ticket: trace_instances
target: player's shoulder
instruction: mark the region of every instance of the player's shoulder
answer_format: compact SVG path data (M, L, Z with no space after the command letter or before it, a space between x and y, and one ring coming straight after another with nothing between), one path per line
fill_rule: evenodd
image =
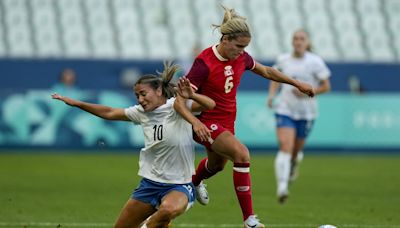
M142 106L138 104L136 105L125 108L125 112L131 112L144 113L144 110Z
M207 58L213 55L213 53L212 46L211 46L207 48L206 48L202 51L200 53L197 57L198 58Z
M198 65L207 67L210 65L215 64L216 60L214 52L212 48L213 47L209 47L205 49L197 56L195 61L196 61Z
M315 53L311 52L306 52L305 55L306 59L310 60L308 61L319 62L323 62L323 61L322 57Z
M244 52L240 55L245 56L251 56L249 57L253 58L251 54L249 52L245 51L242 51Z
M172 108L176 99L175 97L170 97L172 98L168 98L165 104L161 105L160 108L161 112L163 110L173 109Z
M168 106L173 106L176 99L176 97L172 97L168 99L166 103Z
M291 53L284 53L277 56L277 62L281 62L286 61L292 58L292 57Z

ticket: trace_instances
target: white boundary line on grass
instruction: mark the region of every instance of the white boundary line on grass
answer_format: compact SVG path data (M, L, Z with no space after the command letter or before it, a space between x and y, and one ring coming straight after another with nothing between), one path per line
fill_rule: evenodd
M61 227L59 228L66 227L111 227L114 225L110 223L65 223L43 222L0 222L0 227L18 226L47 227ZM243 227L243 224L173 224L173 227L204 228L217 227L228 228L239 227ZM346 224L339 224L338 227L343 228L400 228L400 225L368 225ZM316 228L321 225L315 224L268 224L268 227L287 228Z

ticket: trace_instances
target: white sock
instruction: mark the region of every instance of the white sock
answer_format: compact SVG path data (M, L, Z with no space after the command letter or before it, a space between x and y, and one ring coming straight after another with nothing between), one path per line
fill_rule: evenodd
M296 158L296 162L299 163L303 160L304 156L304 155L303 151L299 151Z
M278 186L277 193L278 195L283 193L287 193L288 191L288 187L290 172L291 159L291 155L292 154L281 151L279 151L275 159L275 174L277 182L277 188Z

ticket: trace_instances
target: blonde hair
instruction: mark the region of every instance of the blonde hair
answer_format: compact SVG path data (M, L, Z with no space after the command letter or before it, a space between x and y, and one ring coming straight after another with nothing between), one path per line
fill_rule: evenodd
M179 66L169 61L164 61L163 66L164 64L164 69L161 73L157 71L157 75L149 74L144 75L140 78L138 80L135 84L135 86L138 84L148 84L155 90L161 87L162 87L162 92L163 96L167 98L167 99L175 96L175 89L174 91L175 84L174 84L170 82L173 77L178 70L179 70Z
M313 50L312 44L310 39L310 35L308 31L302 28L301 28L297 30L293 33L293 37L296 35L294 34L301 32L305 34L308 41L308 44L306 48L307 51L312 52Z
M247 22L246 23L246 18L239 15L238 15L234 9L230 9L222 5L221 6L224 10L224 17L221 25L217 25L213 24L212 26L216 29L219 29L222 35L221 39L221 41L223 36L227 35L229 40L235 39L238 37L251 37L250 28Z

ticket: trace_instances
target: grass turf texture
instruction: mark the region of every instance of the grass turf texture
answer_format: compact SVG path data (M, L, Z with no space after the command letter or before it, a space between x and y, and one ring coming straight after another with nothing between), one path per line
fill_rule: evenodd
M308 155L300 166L300 178L290 186L291 194L286 204L278 205L275 193L275 184L272 155L254 154L252 158L251 168L253 188L253 199L254 209L259 218L271 227L316 227L320 224L334 224L340 227L400 227L400 156L392 155ZM111 227L128 197L139 181L137 174L138 155L112 152L99 154L89 153L48 153L44 154L22 153L4 153L0 153L0 225L4 227L33 227L33 223L50 223L61 224L61 227L69 227L92 223ZM192 209L175 220L173 224L177 227L205 227L240 227L242 222L241 214L232 185L232 166L230 162L223 172L206 181L210 195L210 203L207 207L196 203Z

